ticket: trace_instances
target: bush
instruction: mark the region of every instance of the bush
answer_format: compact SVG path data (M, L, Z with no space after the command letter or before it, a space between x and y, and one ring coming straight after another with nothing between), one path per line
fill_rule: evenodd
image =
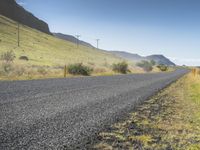
M85 66L81 63L76 63L78 64L72 64L67 67L68 74L69 73L75 75L81 75L88 76L92 73L93 69L87 66Z
M143 60L143 61L140 62L136 64L137 66L143 68L144 71L148 72L152 71L153 67L153 64L151 62Z
M119 62L121 63L113 64L112 69L113 71L125 74L128 72L128 64L125 62Z
M15 55L13 51L9 51L4 53L1 55L1 60L6 62L7 63L13 62L15 58Z
M168 70L168 66L167 66L163 64L159 65L156 67L160 69L160 71L164 71L163 72Z
M26 56L20 56L19 59L22 60L28 61L30 59Z

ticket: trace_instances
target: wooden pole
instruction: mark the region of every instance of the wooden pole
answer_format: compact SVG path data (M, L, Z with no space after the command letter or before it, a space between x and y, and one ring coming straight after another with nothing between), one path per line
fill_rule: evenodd
M18 28L17 26L18 34L18 48L20 45L20 25L18 21Z
M193 70L192 68L192 73L195 78L196 74L197 76L198 70L194 68Z
M64 78L66 78L67 70L67 66L65 64L64 69Z

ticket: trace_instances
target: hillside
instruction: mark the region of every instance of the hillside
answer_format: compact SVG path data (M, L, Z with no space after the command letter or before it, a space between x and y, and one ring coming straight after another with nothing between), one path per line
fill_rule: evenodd
M162 55L152 55L144 57L137 54L127 53L129 52L117 51L111 51L111 53L113 53L115 55L124 59L126 59L136 62L143 60L153 60L158 64L164 64L170 66L174 66L177 65L170 60L164 56Z
M91 45L91 44L84 41L79 40L73 36L72 35L68 35L60 33L53 33L54 36L61 39L71 42L75 44L77 44L77 39L78 41L78 42L80 45L89 47L93 48L95 47Z
M41 20L37 18L32 14L24 9L24 8L17 4L15 0L0 0L0 15L2 15L12 19L22 24L26 25L30 27L38 30L48 34L51 34L49 30L48 24Z
M83 63L87 65L91 66L95 69L104 70L109 70L111 65L116 62L122 61L121 59L107 52L106 52L80 45L77 49L77 45L71 42L70 42L56 38L55 37L41 32L23 25L20 25L20 47L17 46L17 23L12 20L0 15L0 54L7 51L13 50L16 56L15 63L24 66L34 67L38 66L42 66L58 68L62 68L65 64L67 65L73 63ZM19 60L19 56L27 56L29 59L29 61Z

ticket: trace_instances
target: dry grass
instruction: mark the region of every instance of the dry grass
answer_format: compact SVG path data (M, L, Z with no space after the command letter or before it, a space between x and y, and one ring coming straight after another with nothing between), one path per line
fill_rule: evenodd
M62 68L66 65L77 63L82 63L87 66L91 67L95 70L91 75L111 75L118 74L112 71L112 64L124 61L120 58L119 58L112 54L107 52L83 46L77 48L76 44L59 39L47 34L38 31L23 25L20 25L20 47L17 46L17 23L12 20L0 15L0 55L8 51L13 51L16 56L14 62L14 66L18 66L16 68L25 68L25 74L13 74L20 71L11 72L11 74L2 76L0 74L0 79L13 80L45 78L57 77L63 77L63 70L54 68ZM133 73L145 73L143 70L135 66L133 62L128 61L129 66L129 70ZM46 69L47 73L42 75L37 72L35 68L41 68L41 67ZM18 59L22 56L28 57L28 61ZM154 68L153 72L160 72Z
M95 145L95 149L133 149L156 150L168 149L171 150L177 149L182 150L200 150L200 75L195 75L189 74L167 88L155 96L150 99L141 106L137 108L136 112L131 113L129 119L123 122L117 123L113 125L111 131L107 132L103 132L99 134L100 138L102 139L101 142Z
M35 76L41 75L36 73L34 70L41 67L46 68L51 71L46 74L46 78L56 75L56 77L63 77L63 69L58 75L49 73L54 72L58 72L54 69L58 66L62 66L77 63L82 63L85 65L91 65L94 69L99 70L97 69L102 68L106 71L111 70L110 66L114 63L122 61L122 59L117 57L110 53L103 51L83 46L78 47L77 49L76 44L59 39L47 34L38 31L23 25L20 25L20 47L17 46L17 23L14 21L0 15L0 55L8 51L13 51L16 56L14 62L14 66L21 66L30 71L31 67L34 75L33 78L38 78ZM14 71L11 76L0 76L0 78L10 79L14 79L21 78L27 79L27 76L17 76L19 75L14 76ZM22 56L26 56L29 60L27 61L18 59Z

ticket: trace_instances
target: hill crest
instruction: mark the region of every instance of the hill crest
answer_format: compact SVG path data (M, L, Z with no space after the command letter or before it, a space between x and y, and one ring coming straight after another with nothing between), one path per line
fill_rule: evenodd
M74 36L61 33L53 33L54 36L61 39L71 42L75 44L77 44L77 39L80 45L92 48L93 48L95 47L90 44L90 43L80 40L79 40L75 37Z
M50 34L51 34L47 23L39 19L29 12L27 11L14 0L0 0L0 14L11 19L20 23L24 25L26 25L30 27L38 30L45 33Z
M137 54L133 54L128 52L118 51L111 51L111 53L112 53L119 57L133 61L137 62L143 60L153 60L158 64L162 64L170 66L175 66L176 64L174 63L169 59L163 55L161 54L152 55L144 57Z

